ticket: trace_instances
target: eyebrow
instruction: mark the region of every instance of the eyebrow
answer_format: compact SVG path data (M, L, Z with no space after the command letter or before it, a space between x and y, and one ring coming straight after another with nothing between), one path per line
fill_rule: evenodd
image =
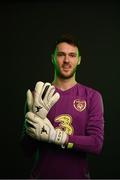
M61 51L57 51L56 54L66 54L65 52ZM75 52L69 52L68 54L72 54L77 55L77 53Z

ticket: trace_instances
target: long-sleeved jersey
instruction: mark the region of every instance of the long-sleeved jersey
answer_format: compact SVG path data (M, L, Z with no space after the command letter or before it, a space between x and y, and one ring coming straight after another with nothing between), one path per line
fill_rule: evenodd
M31 155L36 152L38 153L38 157L34 167L31 174L31 178L48 179L85 179L89 178L89 171L87 159L87 153L91 153L98 154L100 153L102 148L104 136L104 126L103 107L103 103L101 95L99 92L91 88L90 88L78 83L71 88L67 90L63 91L57 88L56 87L56 92L60 93L60 98L54 106L50 110L47 116L50 121L55 128L60 128L68 134L69 139L66 148L62 148L61 146L50 143L43 142L32 139L27 135L25 133L22 139L22 144L25 151Z

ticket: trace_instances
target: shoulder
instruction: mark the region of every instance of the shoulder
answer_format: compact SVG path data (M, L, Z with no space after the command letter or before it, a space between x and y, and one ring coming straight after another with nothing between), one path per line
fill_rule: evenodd
M97 90L91 87L84 85L80 83L77 83L78 92L79 91L80 91L82 96L85 96L90 98L90 99L94 97L102 97L101 92L100 92Z
M103 102L102 96L100 92L97 90L93 88L89 87L85 85L83 85L78 83L78 85L77 85L80 92L81 90L81 93L80 93L83 99L84 98L86 100L88 108L91 112L91 109L93 112L93 110L97 112L99 111L102 112L104 111Z

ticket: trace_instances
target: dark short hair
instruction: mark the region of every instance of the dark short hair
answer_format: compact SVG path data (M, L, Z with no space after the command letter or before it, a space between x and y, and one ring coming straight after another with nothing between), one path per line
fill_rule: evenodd
M80 47L79 42L76 38L76 37L70 34L62 34L56 41L53 48L53 53L55 51L56 47L59 43L65 42L69 44L77 47L79 52L79 56L80 54Z

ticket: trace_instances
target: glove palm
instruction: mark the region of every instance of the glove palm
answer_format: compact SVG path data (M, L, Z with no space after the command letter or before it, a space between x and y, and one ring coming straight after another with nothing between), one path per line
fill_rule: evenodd
M26 116L26 121L25 119L26 125L26 133L32 137L32 138L43 141L52 142L56 144L63 145L64 145L67 139L67 134L63 131L59 129L55 129L49 120L46 117L44 120L39 117L33 113L31 112L27 112L25 118Z
M43 119L46 118L47 115L49 111L55 103L59 100L60 96L59 93L55 92L55 87L53 86L49 83L37 82L35 87L34 98L33 97L33 96L30 90L27 91L27 100L28 106L30 111L32 111L36 114Z

